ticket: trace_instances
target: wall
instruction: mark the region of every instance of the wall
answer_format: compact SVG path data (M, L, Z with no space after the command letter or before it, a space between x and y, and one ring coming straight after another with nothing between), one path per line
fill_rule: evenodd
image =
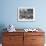
M0 13L1 11L0 16L0 25L3 25L3 27L9 25L9 24L13 24L16 28L23 28L21 29L26 28L30 28L28 27L32 28L30 27L34 28L39 27L46 28L46 7L45 3L46 5L46 0L0 0ZM36 15L35 13L36 17L36 20L33 22L18 22L17 19L17 8L20 7L34 7L35 9Z

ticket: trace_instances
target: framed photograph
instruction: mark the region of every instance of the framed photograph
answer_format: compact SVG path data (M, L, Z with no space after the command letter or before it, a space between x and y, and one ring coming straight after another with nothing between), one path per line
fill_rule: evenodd
M18 13L18 19L17 17L18 21L35 21L35 8L27 7L20 7L19 6L18 11L17 15Z

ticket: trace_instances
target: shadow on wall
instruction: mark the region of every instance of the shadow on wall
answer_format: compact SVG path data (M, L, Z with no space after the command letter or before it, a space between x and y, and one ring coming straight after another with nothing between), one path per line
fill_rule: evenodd
M7 31L2 29L6 28L4 24L0 24L0 43L2 43L2 36L3 36L2 32L4 32Z

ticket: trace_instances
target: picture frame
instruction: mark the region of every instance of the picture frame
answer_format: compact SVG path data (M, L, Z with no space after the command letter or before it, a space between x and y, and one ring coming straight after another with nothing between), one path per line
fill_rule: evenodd
M18 21L35 21L35 8L29 7L19 7L18 10L18 14L17 12L18 16L17 17Z

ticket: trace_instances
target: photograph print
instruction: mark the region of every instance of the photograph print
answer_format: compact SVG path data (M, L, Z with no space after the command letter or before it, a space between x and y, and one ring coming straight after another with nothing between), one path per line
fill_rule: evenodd
M35 8L27 7L19 7L18 10L18 21L35 21Z

